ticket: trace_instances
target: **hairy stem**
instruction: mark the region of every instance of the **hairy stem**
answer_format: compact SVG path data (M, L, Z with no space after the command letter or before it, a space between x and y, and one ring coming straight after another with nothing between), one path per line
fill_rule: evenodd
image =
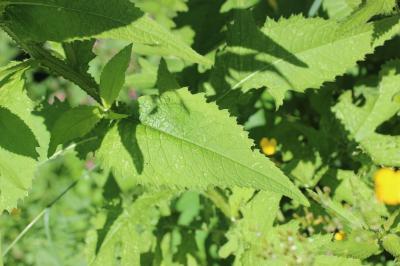
M99 103L101 103L101 100L99 96L99 91L98 84L91 78L82 74L74 69L62 60L58 58L51 54L51 52L43 48L42 44L36 43L27 43L23 41L15 34L9 29L5 25L1 25L4 31L6 31L14 41L16 41L20 47L24 50L43 67L54 73L63 77L69 80L79 86L83 90L90 96L95 99Z

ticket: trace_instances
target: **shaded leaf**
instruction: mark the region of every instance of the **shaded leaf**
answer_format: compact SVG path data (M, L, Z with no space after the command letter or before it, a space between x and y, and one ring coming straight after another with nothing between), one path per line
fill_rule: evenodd
M154 47L155 52L162 55L173 55L191 62L195 62L209 65L210 61L199 55L177 37L168 31L151 19L127 0L121 0L116 2L112 2L105 0L76 0L72 2L68 0L15 0L13 1L2 1L0 4L1 8L5 5L5 10L3 16L7 27L19 36L29 42L29 40L38 42L51 41L62 42L77 39L100 38L106 38L124 40L138 44ZM42 25L52 25L44 27Z
M123 266L140 265L140 254L148 251L154 238L153 231L160 216L160 211L157 205L169 200L171 196L171 192L167 191L144 194L129 206L123 212L114 222L96 254L95 248L98 240L96 234L92 231L87 238L89 254L89 265L95 266L112 265L117 264Z
M92 50L95 40L91 40L77 41L70 42L66 42L62 44L65 54L67 63L75 69L81 73L86 73L89 67L88 63L96 57Z
M293 16L287 19L282 17L279 21L268 20L262 29L257 28L250 12L238 11L233 24L229 27L228 34L227 48L218 54L211 82L216 92L216 100L220 101L235 89L240 89L247 91L253 88L266 87L270 93L275 99L278 106L282 104L286 92L292 90L303 92L309 88L318 88L325 82L334 80L336 76L341 75L360 60L364 59L365 55L373 52L376 46L382 45L384 41L393 37L400 29L399 17L392 17L361 25L351 29L334 20L326 20L319 18L305 18L301 16Z
M160 62L158 71L157 82L157 88L159 89L160 93L171 90L176 90L180 88L182 88L181 87L176 80L174 76L170 72L164 59L163 58Z
M39 155L36 150L36 148L39 144L36 139L29 127L17 116L12 113L7 109L0 107L0 147L1 147L13 153L32 158L37 159Z
M374 88L362 87L366 100L365 104L359 107L353 103L351 92L346 92L340 97L340 101L333 109L336 116L343 124L350 134L351 138L360 143L363 150L370 155L376 163L391 166L400 166L400 136L383 135L376 132L376 128L381 124L396 114L400 109L400 103L395 100L395 96L400 92L399 84L400 80L400 61L396 60L388 63L384 66L381 72L381 80L379 85L379 89Z
M41 118L32 115L34 104L29 98L24 90L25 82L23 77L24 71L22 70L10 75L0 81L1 85L0 92L0 122L1 126L0 136L1 140L0 149L0 213L5 209L9 211L16 206L18 201L26 196L30 188L37 168L38 162L46 159L46 153L49 139L49 135L44 126ZM0 69L0 78L3 73ZM13 128L9 128L12 124ZM14 131L18 129L18 132Z
M81 106L69 110L63 114L61 116L55 123L52 129L51 134L51 139L48 152L49 156L53 155L57 148L58 144L64 144L77 138L82 137L90 132L101 119L102 115L98 107L92 106Z

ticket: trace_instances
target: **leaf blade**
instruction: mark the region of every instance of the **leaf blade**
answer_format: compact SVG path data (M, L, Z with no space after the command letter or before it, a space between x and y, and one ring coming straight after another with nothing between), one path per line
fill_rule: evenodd
M104 106L109 109L117 98L122 87L125 81L125 73L129 65L132 49L132 43L124 48L113 57L105 66L101 74L100 81L100 96L102 100Z
M119 126L115 126L105 137L101 147L97 153L99 159L107 169L112 169L117 179L123 180L131 185L137 183L183 187L189 187L206 188L211 185L224 187L235 185L273 191L295 199L307 206L308 201L280 170L268 159L257 151L251 151L253 143L248 139L247 135L225 111L220 111L215 104L206 103L203 96L190 94L185 88L181 90L166 92L157 99L150 97L141 97L139 101L140 109L140 124L136 122L127 120L121 122ZM112 154L119 154L119 159L113 157ZM228 137L221 137L228 133Z
M176 36L158 24L146 15L132 3L127 0L118 1L110 5L110 1L104 0L89 1L77 0L72 2L67 0L15 0L11 1L2 1L0 5L4 7L5 24L15 33L29 41L43 42L48 40L60 42L81 39L96 38L100 38L124 40L137 44L155 47L155 51L161 55L172 55L188 61L207 65L211 65L210 61L197 53ZM52 27L44 27L41 25L52 25ZM65 25L65 21L68 21L68 26Z
M92 106L81 106L69 110L61 115L55 123L52 129L51 134L51 138L48 152L49 156L54 154L59 144L64 144L75 139L83 136L90 132L101 119L102 115L98 107Z

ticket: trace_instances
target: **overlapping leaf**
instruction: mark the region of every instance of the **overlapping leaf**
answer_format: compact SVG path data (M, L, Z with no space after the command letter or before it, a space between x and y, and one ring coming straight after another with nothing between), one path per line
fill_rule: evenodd
M45 128L41 119L32 115L34 104L28 97L24 89L25 83L23 76L24 71L20 71L13 74L2 75L7 72L2 70L0 84L1 84L0 95L0 212L16 207L17 201L23 198L28 194L37 166L38 162L46 158L46 151L48 143L49 135Z
M62 114L55 123L51 131L51 139L49 147L49 156L53 155L57 148L58 144L64 144L77 138L82 137L90 132L102 118L102 114L99 107L93 106L81 106L69 110Z
M315 235L305 239L299 233L299 224L293 221L283 225L272 226L278 211L280 198L277 194L263 192L255 195L254 198L241 208L242 218L236 221L227 234L228 241L219 251L220 256L225 257L229 255L235 255L235 260L233 265L291 265L297 263L304 265L325 265L321 263L335 262L340 261L346 265L361 265L359 260L351 259L344 257L337 257L332 255L340 256L344 254L332 254L332 243L329 235ZM260 213L265 214L264 218L260 220ZM288 255L290 251L295 251L290 256Z
M378 126L395 115L400 109L400 103L396 97L400 92L399 81L400 83L400 62L397 60L389 63L383 67L379 89L363 87L363 94L366 100L364 105L359 107L353 103L352 95L350 91L345 93L340 97L340 101L333 109L338 119L340 119L352 138L359 143L364 151L369 154L376 163L391 166L400 166L400 137L380 134L375 132Z
M227 257L231 254L235 254L236 258L235 265L260 265L263 261L263 257L256 255L263 252L264 245L263 241L270 237L271 233L273 230L273 223L276 217L279 207L280 195L268 192L260 192L247 204L240 209L243 216L231 229L227 234L228 242L220 249L220 256ZM263 219L259 219L260 213L265 213ZM238 193L243 192L239 190Z
M5 7L3 18L5 25L24 40L41 42L46 41L55 41L59 42L77 39L100 38L109 38L129 41L134 43L156 48L156 52L163 55L173 55L191 62L195 62L210 65L209 61L195 52L182 41L151 19L127 0L112 2L105 0L95 0L91 1L83 0L76 0L72 2L68 0L16 0L12 1L0 1L0 7Z
M171 196L171 192L165 191L161 192L156 192L142 195L137 200L124 210L124 211L114 222L107 234L98 251L96 251L96 246L98 239L98 235L92 231L88 238L89 258L89 265L93 266L114 265L128 266L133 265L140 265L140 254L149 251L154 237L152 233L160 216L160 211L157 207L164 201L168 201Z
M332 81L335 77L344 73L358 61L363 60L366 54L373 52L375 46L382 45L384 41L393 37L400 29L399 17L396 16L369 23L358 23L356 27L348 27L357 17L349 18L345 24L332 20L325 20L321 18L305 18L301 16L293 16L287 19L283 18L278 21L268 20L262 29L257 28L250 12L238 11L233 24L229 27L227 43L228 47L217 56L216 65L211 82L216 92L216 99L221 101L233 90L240 88L245 91L254 88L266 87L276 100L278 105L282 104L285 94L289 90L303 92L309 88L319 88L325 81Z
M102 72L100 79L100 96L103 104L108 110L117 98L124 84L125 80L125 73L128 67L130 62L132 49L132 44L123 49L112 58L105 66Z

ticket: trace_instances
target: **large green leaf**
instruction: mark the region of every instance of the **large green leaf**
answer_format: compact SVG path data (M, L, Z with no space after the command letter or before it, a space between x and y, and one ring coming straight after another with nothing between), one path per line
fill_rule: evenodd
M353 98L350 91L345 93L340 97L340 101L333 109L337 117L349 132L351 137L361 144L361 146L371 157L376 163L391 166L400 166L400 137L380 134L376 132L377 127L387 120L394 116L400 109L400 102L395 98L400 92L399 81L400 83L400 61L396 60L385 65L381 73L381 80L379 85L379 89L374 88L362 87L363 94L366 100L364 105L360 107L353 103Z
M116 124L105 136L97 155L104 167L112 169L118 181L134 184L138 183L162 186L192 187L205 188L209 186L238 186L273 191L287 196L299 201L304 204L308 204L307 200L301 193L274 164L257 150L252 150L253 144L241 127L237 125L234 119L229 116L228 112L219 110L214 103L207 103L202 95L192 95L186 88L175 91L166 92L159 98L148 96L139 98L140 114L140 123L132 119L125 119Z
M173 55L191 62L195 62L210 65L209 61L197 53L177 37L165 29L150 18L137 8L128 0L111 1L105 0L15 0L11 1L0 1L0 7L5 7L3 18L5 25L20 37L28 41L31 40L39 42L48 41L55 41L59 42L77 39L98 38L107 38L125 40L136 44L145 45L156 48L155 51L160 54L167 55Z
M46 158L46 153L49 137L42 120L38 117L32 115L34 104L28 97L24 89L25 83L23 77L24 70L10 75L2 76L2 72L0 69L0 75L2 78L0 81L1 86L0 91L0 214L4 209L9 210L16 207L18 201L27 195L32 183L38 162Z
M250 12L241 11L236 14L234 23L229 27L228 34L227 48L218 54L211 82L216 92L216 99L221 101L233 90L241 88L245 91L255 88L266 87L276 100L278 105L282 104L285 94L289 90L303 92L309 88L319 88L324 82L333 80L336 76L344 74L348 69L356 65L357 61L363 60L366 54L372 53L376 47L399 32L400 28L399 17L392 17L370 23L361 23L356 27L351 28L334 20L327 20L320 18L305 18L299 15L288 18L283 18L278 21L268 19L265 25L260 30L256 25Z

